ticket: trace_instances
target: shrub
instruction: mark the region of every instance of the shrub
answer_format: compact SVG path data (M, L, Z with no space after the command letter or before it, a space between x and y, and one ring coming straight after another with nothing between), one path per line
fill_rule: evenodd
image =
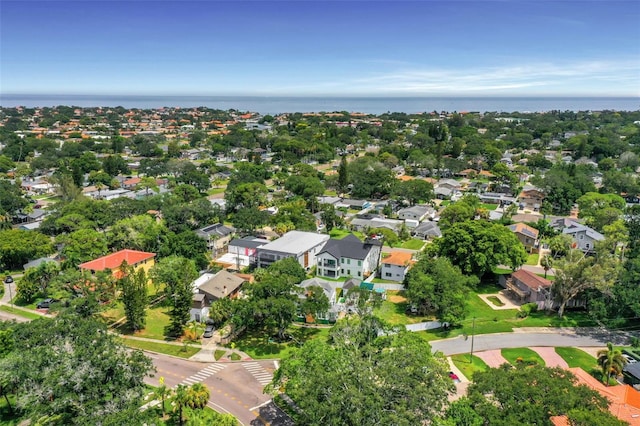
M535 313L537 311L538 307L536 303L527 303L523 305L522 305L520 310L517 315L518 318L524 318L528 317L531 313Z

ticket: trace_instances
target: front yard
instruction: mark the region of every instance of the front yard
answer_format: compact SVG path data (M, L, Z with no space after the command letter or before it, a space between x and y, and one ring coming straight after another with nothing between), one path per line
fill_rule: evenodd
M268 337L268 333L261 331L246 332L232 343L231 347L246 353L252 358L257 359L279 359L289 355L295 349L309 340L316 339L328 339L330 327L311 327L297 326L291 325L287 332L291 336L291 340L284 342L278 342L273 339Z

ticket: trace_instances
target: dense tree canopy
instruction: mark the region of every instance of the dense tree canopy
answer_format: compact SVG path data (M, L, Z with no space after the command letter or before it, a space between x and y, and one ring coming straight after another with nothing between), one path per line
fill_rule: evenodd
M448 368L444 359L432 355L430 346L416 334L405 332L390 335L380 334L379 323L370 318L351 320L332 332L331 343L318 339L309 341L282 362L274 378L272 390L277 391L281 388L299 407L298 422L302 424L379 425L414 425L431 421L436 418L446 404L447 394L453 390L453 385L447 375Z
M100 425L141 424L141 413L139 409L145 389L143 379L152 369L151 361L140 351L132 351L125 347L96 320L67 313L51 319L39 319L29 323L8 325L13 330L12 349L0 359L0 382L8 384L9 391L16 395L16 409L36 424L73 425Z
M527 258L527 254L523 246L514 233L502 225L481 220L459 222L444 231L442 238L438 241L438 245L440 254L450 259L453 264L459 266L464 273L482 275L498 265L505 265L514 269L524 264Z
M596 391L582 385L575 386L576 380L572 373L562 368L549 368L536 365L532 366L521 365L515 368L505 364L499 368L492 368L485 372L475 372L473 383L468 387L466 403L484 420L485 424L500 426L509 426L519 424L551 425L550 417L572 413L577 416L577 411L585 413L595 413L608 419L614 418L607 411L608 401Z

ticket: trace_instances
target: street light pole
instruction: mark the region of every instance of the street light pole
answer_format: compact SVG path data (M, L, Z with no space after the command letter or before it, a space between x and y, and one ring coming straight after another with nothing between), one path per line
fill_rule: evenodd
M475 326L475 317L473 317L472 328L471 342L470 359L470 363L473 363L473 356L474 344Z

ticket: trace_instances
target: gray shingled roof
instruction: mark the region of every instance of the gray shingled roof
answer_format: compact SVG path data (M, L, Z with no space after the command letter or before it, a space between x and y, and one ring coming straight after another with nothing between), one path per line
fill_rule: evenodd
M199 287L200 291L216 298L222 298L231 293L241 286L245 281L244 279L226 271L222 270Z
M325 244L318 254L326 252L330 254L336 259L345 258L364 260L370 252L373 246L379 246L381 245L379 241L368 241L364 243L352 234L351 234L340 240L331 239Z

